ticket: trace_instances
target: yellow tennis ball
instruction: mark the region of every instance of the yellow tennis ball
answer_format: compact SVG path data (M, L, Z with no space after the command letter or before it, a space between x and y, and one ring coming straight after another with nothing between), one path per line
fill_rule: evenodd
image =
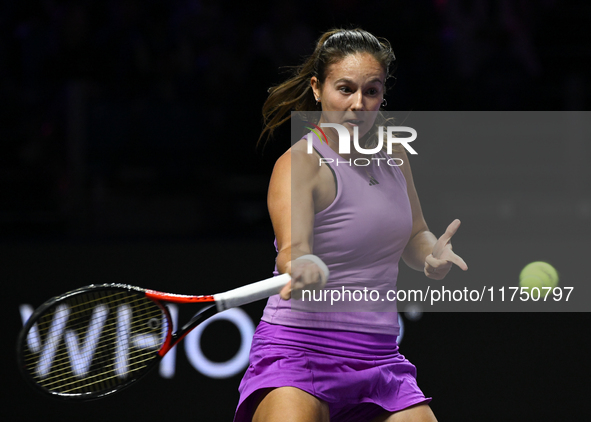
M536 261L525 266L521 272L519 278L519 283L520 287L531 287L529 288L537 287L541 289L543 287L548 287L553 288L557 286L559 281L559 275L554 267L546 262Z

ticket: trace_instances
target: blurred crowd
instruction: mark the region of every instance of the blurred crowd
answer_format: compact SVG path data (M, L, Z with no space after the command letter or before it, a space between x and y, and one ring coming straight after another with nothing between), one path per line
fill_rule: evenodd
M205 185L224 191L224 181L236 175L250 176L255 187L258 174L266 177L270 165L254 148L261 126L260 110L268 87L284 78L285 72L312 51L314 40L327 28L359 26L391 41L398 60L397 84L388 97L390 107L400 110L555 110L586 109L589 101L589 70L585 60L590 53L590 3L549 0L426 0L404 1L355 0L296 1L138 0L4 0L0 2L0 196L0 226L20 233L34 221L65 221L102 205L108 192L125 188L148 195L164 191L199 192L213 201L224 195L212 193ZM264 202L264 185L260 189L246 188L243 196ZM215 153L224 166L210 160Z

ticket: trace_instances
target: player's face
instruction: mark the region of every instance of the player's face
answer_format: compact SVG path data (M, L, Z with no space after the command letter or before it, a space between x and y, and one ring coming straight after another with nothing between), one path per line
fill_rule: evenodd
M383 100L385 77L385 71L381 64L369 53L360 53L347 56L341 60L329 66L326 78L322 86L315 77L311 81L315 96L321 101L323 115L320 122L342 123L352 136L354 127L358 127L359 137L365 135L373 125L380 106Z

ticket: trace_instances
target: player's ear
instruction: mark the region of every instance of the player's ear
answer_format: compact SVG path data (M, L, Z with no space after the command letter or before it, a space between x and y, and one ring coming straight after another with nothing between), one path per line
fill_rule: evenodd
M320 82L316 76L312 76L310 82L314 95L316 101L320 101L320 90L321 92L320 86Z

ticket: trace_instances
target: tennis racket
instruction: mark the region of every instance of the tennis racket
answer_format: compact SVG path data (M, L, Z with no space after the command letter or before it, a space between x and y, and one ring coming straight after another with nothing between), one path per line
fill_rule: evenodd
M168 351L178 343L201 322L218 312L266 298L279 292L290 279L288 273L215 295L193 296L165 293L122 284L90 285L52 298L39 307L31 316L19 334L17 346L17 357L22 374L34 387L51 396L73 400L97 399L117 392L131 385L152 369ZM192 303L202 303L206 305L175 333L166 302L183 304Z

